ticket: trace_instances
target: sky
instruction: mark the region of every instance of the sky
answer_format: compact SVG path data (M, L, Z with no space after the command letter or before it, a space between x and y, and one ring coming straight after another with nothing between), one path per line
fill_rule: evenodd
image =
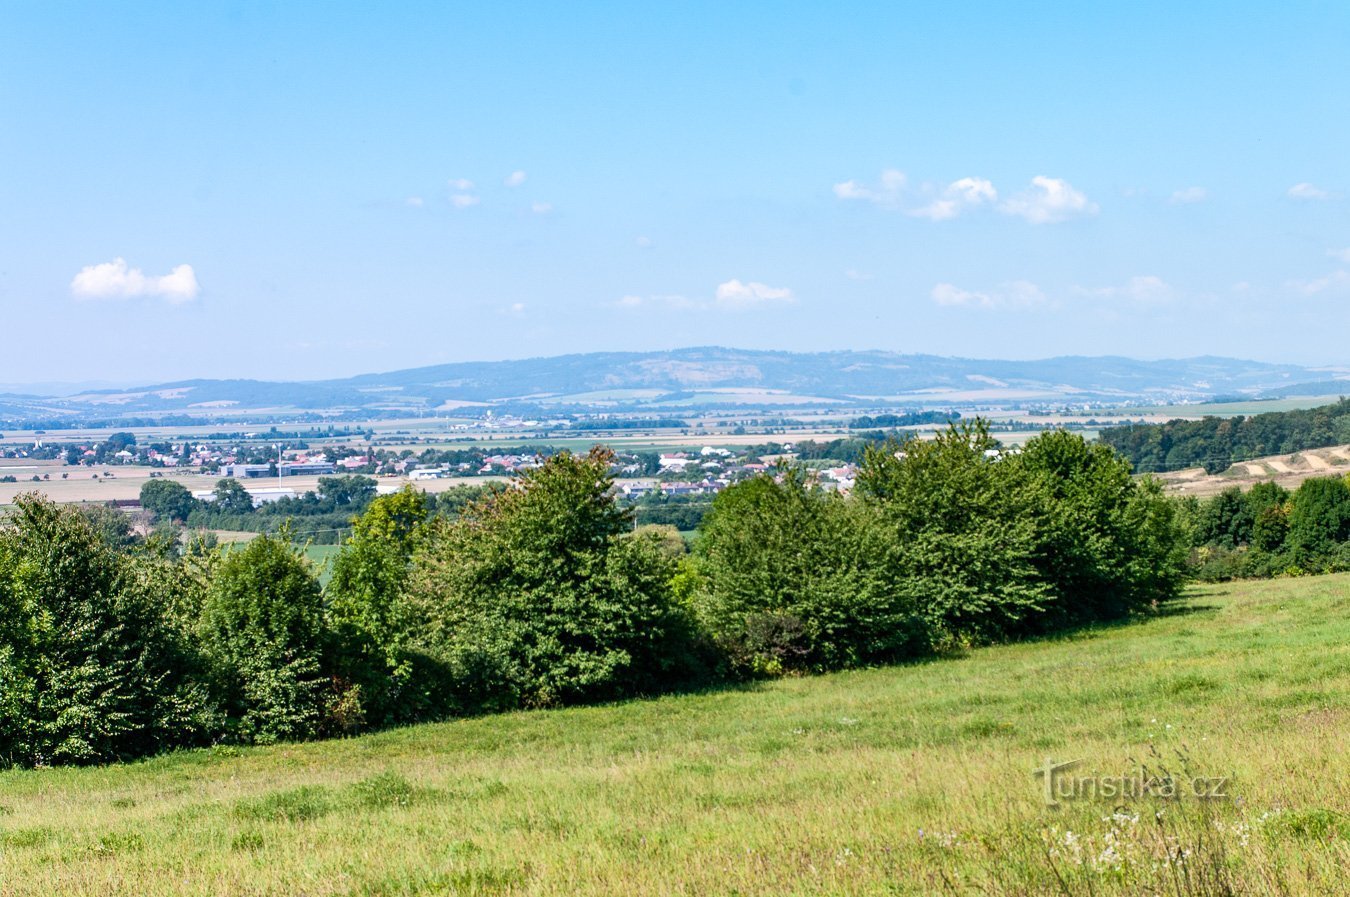
M315 379L457 361L706 345L802 351L860 349L1002 358L1113 354L1147 358L1223 355L1313 365L1350 364L1350 5L1342 3L674 3L58 3L5 0L0 22L0 382L152 382L201 377Z

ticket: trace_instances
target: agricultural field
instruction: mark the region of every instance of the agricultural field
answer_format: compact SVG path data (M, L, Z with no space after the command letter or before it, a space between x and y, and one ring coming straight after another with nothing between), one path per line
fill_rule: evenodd
M1343 394L1298 396L1284 398L1229 402L1121 407L1100 413L1098 417L1120 416L1134 419L1142 417L1154 422L1176 419L1198 419L1205 416L1222 417L1249 416L1263 413L1310 409L1335 403Z
M1090 629L1048 640L973 650L943 660L612 705L466 719L326 743L192 751L123 766L12 771L0 774L0 894L287 895L571 894L1328 894L1342 892L1350 862L1350 784L1343 755L1350 714L1350 575L1204 587L1144 623ZM1035 771L1069 760L1050 790ZM1106 790L1142 781L1151 797Z
M1236 463L1218 474L1208 474L1201 466L1158 475L1170 492L1187 495L1209 496L1236 485L1246 490L1257 483L1273 481L1292 491L1306 479L1350 473L1350 445L1341 445L1255 459Z

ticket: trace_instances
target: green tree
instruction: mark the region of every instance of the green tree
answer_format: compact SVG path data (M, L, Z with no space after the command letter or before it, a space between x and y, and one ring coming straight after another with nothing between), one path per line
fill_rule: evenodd
M550 705L612 697L659 688L677 675L674 640L683 630L671 597L672 562L651 539L632 537L630 516L616 505L608 470L613 454L597 448L584 457L560 452L520 478L513 489L495 493L468 508L454 523L439 517L429 528L427 541L416 553L408 591L423 619L420 639L428 651L448 664L455 681L455 700L466 710Z
M242 515L252 514L254 510L253 498L247 490L236 478L224 478L217 481L214 492L215 496L214 510L221 514Z
M1234 486L1224 490L1203 504L1198 523L1198 536L1201 543L1230 549L1250 543L1255 517L1247 497L1238 486Z
M156 516L180 522L185 522L198 503L186 487L174 481L160 478L147 480L142 486L140 492L141 505Z
M89 763L126 759L200 741L212 726L210 707L190 676L197 666L188 640L170 624L175 600L172 577L153 582L135 559L114 549L82 513L33 496L23 496L0 535L0 763L37 764Z
M1157 483L1132 479L1128 463L1106 445L1089 445L1080 435L1063 430L1050 430L1030 439L1019 454L999 462L1010 481L1024 483L1030 490L1025 512L1033 522L1032 561L1053 595L1040 626L1045 627L1120 617L1132 611L1176 596L1181 586L1188 536L1173 502L1165 500Z
M889 442L867 449L854 488L862 501L873 507L895 541L893 570L918 608L943 637L963 640L999 638L1029 627L1055 594L1036 565L1037 530L1034 510L1035 491L1025 477L1017 478L1018 468L996 459L997 445L983 420L954 424L931 440L911 439L899 445Z
M774 674L795 669L826 669L905 658L925 651L928 639L911 591L895 573L895 546L884 524L870 510L819 489L799 469L788 468L775 477L761 476L736 484L718 495L700 527L693 570L697 577L691 598L698 620L739 671Z
M1342 478L1322 477L1305 480L1294 493L1289 514L1288 543L1297 564L1306 567L1318 567L1335 552L1340 543L1350 540L1350 488Z
M376 498L361 517L355 520L352 534L333 563L331 578L326 590L330 613L342 647L339 662L342 676L361 687L367 718L373 722L404 722L435 714L434 698L428 697L425 686L434 686L438 678L429 674L422 656L409 645L416 625L403 593L411 566L411 559L431 510L426 494L407 485L397 493Z
M263 743L312 737L320 733L328 697L323 674L323 649L326 637L321 589L309 562L292 546L285 532L276 537L260 535L241 549L230 551L214 570L205 596L200 629L201 643L210 663L221 703L229 717L228 729L231 736L245 742Z
M320 477L318 481L318 493L339 507L363 508L376 496L377 484L373 478L357 475L345 475L343 476Z

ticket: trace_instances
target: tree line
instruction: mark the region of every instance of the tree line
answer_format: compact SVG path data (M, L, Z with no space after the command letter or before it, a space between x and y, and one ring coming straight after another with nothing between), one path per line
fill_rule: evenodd
M1179 500L1180 517L1192 543L1188 565L1194 578L1210 581L1350 570L1350 477L1320 477L1308 479L1291 492L1274 481L1259 483L1246 492L1235 486L1207 499L1190 497Z
M1160 424L1130 424L1101 430L1100 439L1127 459L1138 473L1156 473L1201 466L1210 474L1221 472L1236 462L1272 455L1285 454L1350 442L1350 399L1342 398L1336 403L1315 408L1228 418L1206 417L1199 420L1174 420Z
M875 444L863 455L854 495L820 489L807 471L789 466L735 485L716 496L690 554L681 540L635 526L632 513L615 500L609 452L558 453L505 489L487 490L447 515L416 489L373 498L354 522L325 587L284 530L227 550L154 538L131 543L111 537L89 513L27 495L0 530L0 763L23 765L107 762L216 742L257 743L336 736L386 726L520 708L549 707L702 687L740 679L909 661L973 644L1025 637L1145 612L1179 594L1187 543L1178 507L1107 448L1062 431L1038 435L1017 456L990 458L993 439L979 421L952 427L933 440Z

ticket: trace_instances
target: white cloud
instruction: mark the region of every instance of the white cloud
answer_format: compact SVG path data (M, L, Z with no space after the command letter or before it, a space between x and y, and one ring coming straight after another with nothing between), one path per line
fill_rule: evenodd
M531 211L536 214L542 215L549 214L553 209L552 204L547 202L538 202L538 201L531 204Z
M885 207L898 207L907 186L907 176L897 169L887 169L882 172L879 183L875 186L870 186L851 180L835 184L832 189L836 197L847 200L866 200Z
M1011 281L1001 284L997 289L987 292L968 291L949 283L939 283L932 288L931 297L938 305L952 307L974 307L986 309L1027 309L1044 304L1047 298L1036 284L1026 281Z
M1305 182L1301 182L1290 187L1287 192L1287 196L1294 199L1305 200L1325 200L1331 197L1330 193L1310 183Z
M1093 288L1078 287L1074 290L1081 295L1105 299L1130 301L1145 304L1157 304L1171 301L1177 297L1177 290L1155 274L1131 277L1124 285Z
M1203 202L1208 198L1208 193L1206 189L1198 186L1192 186L1173 192L1169 201L1173 204L1191 204Z
M997 201L997 191L991 182L983 178L967 177L953 182L945 188L939 196L926 205L910 211L910 215L927 218L934 221L956 218L965 209Z
M1326 276L1308 281L1291 281L1289 286L1301 293L1310 296L1330 291L1340 291L1350 286L1350 273L1343 270L1338 270Z
M627 309L635 309L647 307L658 307L672 309L707 309L712 306L707 302L698 302L682 295L674 294L642 296L631 294L622 297L613 304L617 307Z
M795 303L795 297L791 289L774 287L758 282L743 282L738 279L732 279L717 286L713 300L691 298L677 294L663 294L644 296L633 294L625 295L612 304L616 307L625 309L658 308L703 311L714 310L746 310Z
M459 179L451 179L448 183L452 190L463 192L474 189L474 183L470 180L461 178Z
M84 267L72 280L70 288L73 295L82 299L114 299L144 296L162 298L173 304L181 304L195 299L201 290L191 265L183 264L172 269L169 274L158 276L147 276L138 268L130 268L124 259L119 257L110 262Z
M1036 175L1032 181L1029 189L1008 199L998 207L1007 214L1018 216L1034 224L1054 223L1083 215L1095 215L1099 207L1065 180Z
M1343 248L1345 249L1333 250L1328 250L1328 255L1338 260L1346 263L1350 263L1350 248Z
M855 281L869 281L873 279L873 275L869 273L860 271L855 269L847 269L844 273L845 278Z
M480 200L479 197L468 194L456 194L451 197L451 203L456 208L467 208L479 204Z
M526 310L526 305L522 302L517 302L510 305L506 312L511 316L519 318L525 316Z
M732 308L748 308L760 306L768 303L781 302L791 303L795 301L792 291L787 288L775 288L759 282L744 283L738 279L733 279L718 285L716 292L716 303L720 306Z
M520 186L525 183L527 176L526 172L522 170L518 170L511 173L503 182L506 187L514 188Z
M418 196L410 196L405 201L405 205L412 207L421 207L425 204L423 198Z
M641 248L650 248L654 246L654 242L650 237L639 235L635 241L636 245Z

